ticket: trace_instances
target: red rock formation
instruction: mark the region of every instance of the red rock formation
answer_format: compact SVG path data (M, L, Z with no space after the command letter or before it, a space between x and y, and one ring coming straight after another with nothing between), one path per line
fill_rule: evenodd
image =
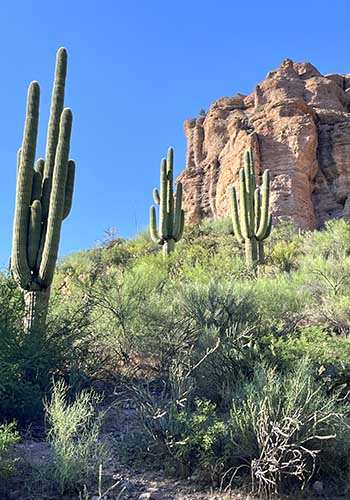
M271 71L249 96L237 95L216 100L204 118L193 119L185 122L185 132L188 142L186 168L179 178L184 184L184 206L188 223L197 222L206 217L219 217L229 214L228 188L237 182L243 153L251 145L254 152L257 175L267 168L271 170L272 208L274 218L292 219L298 227L310 229L321 226L328 218L341 217L350 218L350 75L321 75L315 67L308 63L297 63L286 59L277 70Z

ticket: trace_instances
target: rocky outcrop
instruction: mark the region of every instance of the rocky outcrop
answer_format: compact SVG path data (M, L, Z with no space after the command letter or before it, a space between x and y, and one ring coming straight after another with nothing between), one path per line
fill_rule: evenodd
M254 152L256 172L258 176L267 168L271 170L272 210L275 219L292 219L298 227L312 229L321 226L329 218L350 217L350 75L321 75L315 67L308 63L297 63L286 59L277 70L271 71L249 96L238 94L232 97L221 98L214 103L205 117L185 121L185 132L188 142L186 168L179 178L184 184L184 207L186 211L187 222L193 223L207 217L215 218L227 215L229 211L229 187L237 183L243 152L251 146Z

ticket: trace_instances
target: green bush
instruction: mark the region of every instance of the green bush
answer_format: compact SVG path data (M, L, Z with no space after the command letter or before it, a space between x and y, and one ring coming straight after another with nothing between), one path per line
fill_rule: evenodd
M63 309L57 305L56 315L50 310L50 322L46 331L36 335L27 336L18 322L18 305L11 311L10 300L7 309L7 318L4 328L0 317L0 418L5 418L9 420L16 419L21 427L42 420L43 412L42 398L49 392L52 376L63 375L78 389L80 385L85 383L90 369L89 364L90 359L86 356L90 341L86 308L80 306L79 310L66 311L62 316Z
M14 422L8 424L6 423L0 425L0 490L1 491L2 482L13 472L15 465L15 459L11 455L11 448L14 444L19 443L20 437L16 429L16 426Z
M232 407L230 424L232 446L234 450L233 463L238 467L242 464L248 464L250 469L253 489L260 493L268 494L279 491L284 483L290 479L299 481L303 484L310 480L316 470L329 475L341 475L347 472L347 459L350 449L346 419L349 409L349 404L342 404L338 394L327 394L322 386L317 385L307 361L298 364L292 372L280 373L274 368L269 368L263 365L257 368L252 380L247 380L237 387Z
M228 432L227 425L220 418L217 414L215 404L204 400L196 399L194 402L194 408L190 411L183 409L173 415L172 427L168 433L168 446L172 453L181 474L186 477L193 472L196 468L200 468L202 473L213 481L220 477L225 460L225 456L229 451L227 443L228 441Z
M302 239L302 248L305 255L316 258L321 257L326 259L330 257L336 258L350 255L350 223L343 220L330 220L325 223L325 228L320 231L307 232Z
M49 426L48 441L52 447L53 455L53 461L47 466L46 476L53 490L63 494L68 491L76 490L78 486L82 486L92 474L96 472L101 464L105 464L108 458L108 451L106 445L101 439L100 433L103 413L96 413L96 407L100 402L100 398L92 391L82 391L73 402L68 402L68 387L64 382L60 381L53 384L51 400L45 403L46 416Z
M298 262L297 259L299 255L300 248L300 244L297 240L291 241L283 241L283 240L275 243L271 251L268 255L269 259L273 265L277 267L280 272L289 272L297 267Z

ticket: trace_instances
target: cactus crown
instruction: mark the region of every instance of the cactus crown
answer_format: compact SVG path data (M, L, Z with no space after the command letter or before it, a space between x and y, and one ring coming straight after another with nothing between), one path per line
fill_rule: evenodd
M160 190L154 188L153 195L154 201L159 207L159 227L157 230L156 210L153 205L150 209L150 234L153 241L162 245L164 245L169 242L176 242L180 240L182 236L184 228L184 212L182 208L182 184L178 182L174 201L173 184L173 160L174 156L173 149L169 147L167 159L163 158L161 162L160 177Z
M254 251L254 243L261 242L267 238L271 232L272 222L272 217L269 211L270 181L269 170L265 170L262 177L262 185L257 187L254 166L252 149L245 152L244 167L240 169L239 177L240 189L240 212L238 209L236 190L232 186L231 197L231 211L234 234L240 243L248 242L253 243L252 256L253 261L257 259L257 255Z
M72 111L68 108L64 108L64 97L67 62L67 50L62 48L57 52L56 67L49 121L45 159L38 159L34 167L39 113L40 89L37 82L32 82L28 88L27 109L22 146L18 153L16 201L11 262L12 272L17 283L23 290L37 290L49 288L52 282L58 251L62 220L68 216L71 208L74 183L75 167L74 161L68 159L69 153L72 122Z

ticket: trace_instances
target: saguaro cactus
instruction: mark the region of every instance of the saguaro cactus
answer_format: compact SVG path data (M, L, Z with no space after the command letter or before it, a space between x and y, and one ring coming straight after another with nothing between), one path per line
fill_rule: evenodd
M272 224L272 217L269 211L270 180L269 175L269 170L265 170L262 177L262 182L261 186L256 187L256 181L252 150L250 149L245 154L244 168L240 169L239 179L240 185L240 213L238 207L236 191L233 186L231 196L231 205L233 229L236 239L241 243L245 243L246 263L253 266L257 263L264 263L264 240L270 235Z
M184 226L184 212L182 208L182 184L178 183L174 201L173 184L173 159L174 155L172 147L169 147L167 159L163 158L161 162L160 177L160 191L155 188L153 192L153 197L156 204L159 205L159 229L157 229L156 210L152 205L150 209L150 234L153 241L162 245L164 258L175 249L175 243L180 240L183 234Z
M27 109L22 146L18 154L16 201L14 221L11 267L14 279L24 292L25 308L24 327L27 332L42 331L45 326L51 285L57 258L62 220L68 216L72 203L75 169L75 162L68 159L69 153L72 122L72 111L64 106L64 98L67 61L66 49L60 48L57 54L56 67L48 129L45 159L38 159L34 167L39 113L40 89L38 83L34 81L30 85L28 90Z

